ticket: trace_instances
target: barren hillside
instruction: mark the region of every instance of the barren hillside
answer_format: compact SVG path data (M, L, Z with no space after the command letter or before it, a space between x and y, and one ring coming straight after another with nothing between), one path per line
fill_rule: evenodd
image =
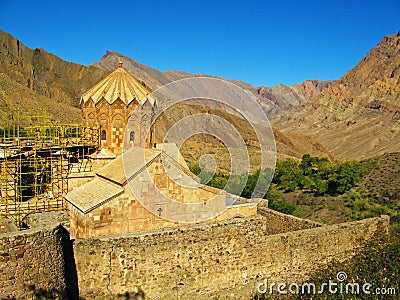
M331 85L332 81L326 81L311 80L292 86L287 86L283 84L272 87L255 87L242 81L232 80L229 81L251 92L255 96L267 115L269 119L272 119L278 114L292 107L306 102L310 96L319 95L323 88ZM121 59L124 63L124 68L151 90L153 90L173 81L186 78L207 76L208 77L216 77L211 75L197 74L192 74L182 71L170 71L161 72L155 69L142 64L130 58L112 51L107 51L100 61L94 65L107 71L111 71L115 69Z
M21 42L10 35L0 30L0 104L3 108L0 117L1 124L5 124L10 121L3 118L12 114L17 115L17 108L20 107L20 115L24 116L32 114L36 114L46 108L47 112L54 119L59 122L80 122L81 118L78 110L80 95L91 86L105 76L107 72L92 66L87 67L85 66L65 61L56 56L41 49L31 49L23 45ZM21 125L30 124L25 118L21 118Z
M332 159L355 158L366 158L385 153L398 151L400 143L400 44L400 34L385 37L357 66L348 72L338 82L311 80L292 86L280 85L273 87L254 87L247 83L240 81L231 81L254 94L267 115L272 119L279 157L300 157L306 153L321 156L328 156ZM108 51L99 62L91 66L84 66L65 61L41 49L29 49L16 39L7 33L0 31L0 104L2 108L0 115L2 127L7 126L17 113L18 109L21 115L41 114L44 108L56 122L80 122L79 99L81 94L105 76L116 67L119 60L124 61L124 67L138 80L151 89L155 89L174 80L203 75L177 71L161 72L120 54ZM20 122L23 126L34 121L25 118ZM254 148L254 137L245 137ZM192 107L193 111L186 111L185 114L193 114L199 109ZM222 112L229 116L231 112L222 108ZM247 132L244 124L243 132Z
M400 146L400 34L387 36L360 61L357 66L348 72L339 80L323 90L320 95L315 96L307 102L279 116L271 123L285 134L299 134L308 135L320 143L337 159L352 158L367 158L385 153L399 151Z

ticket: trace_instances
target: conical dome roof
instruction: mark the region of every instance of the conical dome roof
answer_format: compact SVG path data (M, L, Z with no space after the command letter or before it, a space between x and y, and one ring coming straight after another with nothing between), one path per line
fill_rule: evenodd
M92 99L95 104L104 98L109 104L113 104L116 100L120 99L126 104L128 104L135 99L140 103L150 92L131 76L128 72L124 70L122 66L122 62L120 62L119 67L110 74L105 78L81 96L81 103L85 103L91 99Z

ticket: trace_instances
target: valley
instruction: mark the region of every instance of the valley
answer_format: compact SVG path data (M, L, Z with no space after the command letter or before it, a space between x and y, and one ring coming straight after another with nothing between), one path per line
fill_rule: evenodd
M350 266L345 270L357 277L370 272L377 284L386 284L398 289L399 264L398 249L400 198L400 32L386 36L360 60L358 64L337 80L324 81L312 79L294 85L256 86L237 80L228 80L252 95L268 118L274 135L277 162L271 186L265 192L267 201L261 203L254 217L242 218L249 228L257 227L257 239L263 240L262 228L256 226L265 217L269 221L261 226L279 226L279 245L292 261L295 253L300 249L306 257L315 251L307 244L302 244L303 235L295 230L304 230L307 242L328 248L331 234L347 239L347 243L334 244L338 249L329 249L325 262L335 255ZM94 122L94 112L99 115L102 130L97 142L104 147L111 134L105 131L106 126L120 122L118 113L108 120L102 116L108 111L125 109L129 105L121 102L121 94L105 105L106 95L117 95L114 91L121 87L118 83L104 83L102 92L97 95L99 106L89 104L84 108L93 110L84 115L81 110L81 95L114 72L116 79L123 67L144 90L152 92L172 82L189 78L206 77L225 79L207 74L194 74L178 70L161 71L141 63L130 57L108 50L98 62L85 66L66 61L43 49L31 49L9 34L0 30L0 128L3 136L2 147L20 146L18 138L6 144L6 132L16 132L32 125L65 124L80 124L84 122ZM160 151L153 146L169 142L164 140L168 130L181 119L198 114L214 115L224 119L237 130L244 142L250 161L249 178L241 195L244 202L250 196L258 177L273 169L259 170L261 155L260 143L249 121L240 113L225 105L212 106L201 99L193 99L165 110L155 124L154 135L149 135L151 151ZM189 169L196 175L200 174L199 160L207 153L217 161L216 172L202 189L223 189L232 169L230 152L221 140L207 133L219 131L219 122L208 122L203 134L193 135L183 143L179 150ZM240 227L242 215L233 215L232 219L218 225L218 238L225 252L211 255L208 263L220 272L220 257L225 258L231 253L230 244L226 240L224 229L234 233ZM92 277L110 279L114 242L96 240L92 243L102 243L106 259L96 258L100 264L108 264L110 273ZM332 276L347 266L332 262L320 272L313 272L314 280L326 280L327 274ZM203 223L196 228L177 230L173 234L184 236L183 241L191 248L196 241L188 232L203 235ZM359 246L351 230L361 239L365 232L375 239L351 260L348 254ZM200 270L192 270L191 284L198 284L198 272L202 279L208 272L203 269L204 262L200 259L196 261ZM145 236L150 246L141 248L145 254L155 245L164 251L154 236ZM298 275L301 266L311 262L303 258L298 265L290 264L293 269L291 275ZM247 243L254 232L241 230L237 236ZM56 156L67 161L67 169L73 159L60 149ZM379 235L378 223L388 227L392 235ZM171 232L163 231L161 238L165 244L171 243ZM201 239L204 244L197 251L209 252L208 236ZM99 160L115 158L109 153L98 151ZM117 140L116 147L121 147L122 125L119 133L111 136ZM143 132L130 131L130 143L134 141ZM96 216L96 222L111 217L111 208L106 215ZM92 248L91 239L87 244L83 238L77 246ZM290 232L293 245L287 246L286 232ZM242 245L234 245L235 249L245 256ZM242 280L245 272L231 269ZM209 85L209 92L218 91L218 85ZM108 183L109 189L116 189L112 177ZM379 256L373 264L368 262L374 259L374 251L379 251ZM84 250L80 259L86 262L88 251ZM148 115L144 115L139 126L149 121ZM123 256L117 266L130 274L123 266ZM234 195L227 195L224 205L233 199ZM172 258L179 262L179 248ZM267 259L264 263L271 267L275 261ZM147 260L137 263L149 269ZM179 264L176 273L185 278ZM27 151L19 153L19 157L33 154ZM379 264L386 265L384 270L375 270ZM119 188L113 195L122 195L123 189ZM90 180L97 176L92 172L88 172ZM101 188L105 176L97 181ZM142 247L135 236L134 245ZM161 174L161 168L157 165L154 169ZM160 206L158 211L160 215L165 206ZM390 226L387 218L380 215L390 215ZM149 109L143 101L142 109ZM213 231L213 224L206 228ZM259 274L252 274L254 281ZM39 180L33 176L30 181ZM114 169L108 175L114 175Z

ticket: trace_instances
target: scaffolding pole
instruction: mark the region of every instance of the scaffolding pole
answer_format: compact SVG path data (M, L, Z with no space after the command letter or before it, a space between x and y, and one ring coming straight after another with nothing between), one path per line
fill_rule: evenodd
M64 197L68 190L68 177L71 173L92 171L90 155L99 148L99 129L78 124L59 124L57 125L31 126L23 128L18 126L7 132L3 130L3 139L0 145L1 179L0 185L1 189L0 210L0 216L14 220L19 229L26 227L25 218L30 214L39 212L59 210L65 209Z

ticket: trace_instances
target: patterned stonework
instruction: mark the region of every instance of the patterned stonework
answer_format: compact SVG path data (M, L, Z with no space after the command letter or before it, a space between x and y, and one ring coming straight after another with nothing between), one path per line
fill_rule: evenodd
M140 158L142 148L133 147L124 153L125 159L131 161L130 169L125 169L122 156L119 156L96 173L95 179L69 192L65 198L68 204L70 219L70 233L72 238L85 238L106 235L145 231L178 226L186 223L193 219L198 220L203 216L210 216L209 221L222 220L255 215L258 208L250 203L242 202L244 199L227 194L226 191L202 185L197 183L198 178L188 170L188 167L175 144L164 144L161 149L145 149L143 162ZM199 206L180 205L185 204L196 203L203 204ZM172 202L166 202L162 195L167 196ZM141 195L141 200L137 200L137 195ZM147 203L147 207L143 205L143 201ZM148 171L150 177L145 176ZM183 221L178 224L177 219ZM223 213L215 215L218 211Z
M138 82L128 73L120 65L117 69L81 96L82 119L84 123L89 126L98 126L100 129L100 144L102 149L109 150L116 154L122 154L124 135L129 118L136 109L141 108L136 111L137 117L130 126L132 129L131 137L134 137L131 142L132 145L139 146L144 145L151 148L153 141L153 137L150 141L151 134L143 134L143 128L150 120L152 115L153 105L148 105L150 101L146 101L146 97L150 92Z

